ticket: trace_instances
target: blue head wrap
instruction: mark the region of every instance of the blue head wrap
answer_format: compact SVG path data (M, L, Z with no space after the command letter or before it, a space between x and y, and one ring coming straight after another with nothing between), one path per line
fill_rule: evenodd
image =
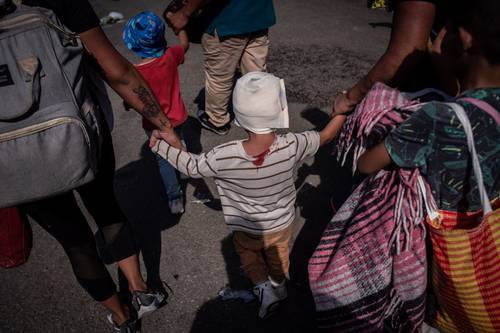
M164 34L165 34L165 25L161 19L151 11L144 11L135 16L126 23L123 33L123 39L128 49L134 52L144 58L152 58L162 56L165 51L167 45Z

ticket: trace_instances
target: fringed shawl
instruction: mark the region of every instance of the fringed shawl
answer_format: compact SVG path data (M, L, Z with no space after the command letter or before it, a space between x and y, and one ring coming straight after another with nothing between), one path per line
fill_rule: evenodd
M420 332L424 316L427 273L425 245L424 202L418 189L419 169L396 169L382 170L364 180L342 206L329 223L318 246L309 263L309 279L316 305L319 328L328 331L350 331L359 332L380 331L386 326L400 332ZM377 82L348 120L340 136L336 154L343 164L348 154L353 154L353 173L360 155L383 140L391 130L408 118L419 106L419 102L412 100L410 96Z

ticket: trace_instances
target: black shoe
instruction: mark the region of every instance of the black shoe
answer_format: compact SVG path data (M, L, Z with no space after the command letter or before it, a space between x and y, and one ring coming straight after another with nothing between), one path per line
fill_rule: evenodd
M212 124L207 113L201 110L198 114L198 119L200 123L204 128L213 132L219 135L227 135L230 129L230 125L229 123L225 125L218 127Z

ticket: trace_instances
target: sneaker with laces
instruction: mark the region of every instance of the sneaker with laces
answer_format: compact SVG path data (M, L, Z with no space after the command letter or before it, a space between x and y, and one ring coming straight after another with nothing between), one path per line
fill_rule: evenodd
M132 305L136 311L138 319L140 319L149 314L157 310L160 306L163 301L164 301L165 297L162 293L158 292L150 291L132 291Z
M138 329L137 320L131 318L126 321L120 325L116 324L113 318L111 313L110 312L107 316L107 318L108 322L112 325L113 331L121 333L140 333L140 330Z
M258 314L260 318L265 318L269 317L273 313L274 313L281 300L271 282L272 281L266 281L255 286L253 290L259 301L260 305L259 314Z
M229 123L222 126L216 126L211 122L207 113L202 110L201 109L198 113L197 117L202 127L219 135L227 135L230 129L230 125Z
M182 197L178 197L180 198L173 199L168 201L169 208L171 213L175 215L182 214L184 213L184 201Z

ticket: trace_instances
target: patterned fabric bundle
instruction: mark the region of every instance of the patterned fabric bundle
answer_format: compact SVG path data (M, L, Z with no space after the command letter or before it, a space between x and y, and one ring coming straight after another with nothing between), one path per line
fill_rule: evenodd
M418 169L407 170L397 169L392 171L383 170L365 179L343 205L328 225L318 246L309 263L309 279L316 306L319 329L327 331L381 332L385 325L396 331L405 332L421 332L424 316L427 272L425 247L424 204L418 185L420 174ZM339 140L338 157L343 159L351 150L354 154L354 166L362 153L379 142L395 127L406 119L418 104L401 92L378 83L371 90L347 122Z
M411 100L409 96L385 85L381 83L376 83L367 95L357 107L353 115L348 118L339 137L338 144L336 149L338 158L342 160L342 165L344 165L347 157L352 151L353 155L353 173L356 169L357 161L362 154L368 149L376 145L395 127L401 123L412 114L414 106L421 105L416 102ZM421 94L425 94L429 91L425 90Z

